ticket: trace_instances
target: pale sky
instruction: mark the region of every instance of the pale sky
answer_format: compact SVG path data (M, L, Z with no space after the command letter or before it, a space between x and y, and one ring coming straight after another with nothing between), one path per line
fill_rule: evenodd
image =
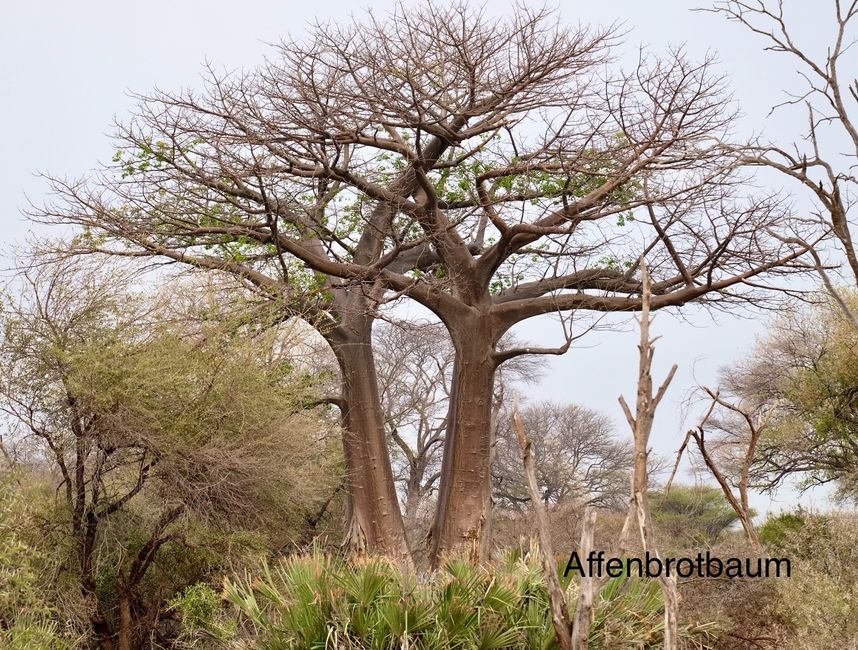
M334 1L319 3L265 0L224 1L154 0L141 4L101 0L0 0L0 123L5 124L0 169L0 220L3 246L22 241L30 227L20 213L27 196L37 204L45 198L46 185L36 175L39 170L72 177L83 174L114 154L110 138L114 118L123 120L133 103L127 92L200 86L201 65L207 60L219 68L234 69L258 64L283 34L299 35L310 21L342 18L369 5L379 14L394 4L388 0L365 5ZM692 13L690 9L707 3L695 0L561 2L557 5L564 21L607 24L621 19L629 30L626 51L631 55L642 42L657 51L684 43L693 59L711 50L718 52L721 69L730 75L735 95L745 116L742 129L778 138L797 126L786 113L767 119L768 108L782 98L781 89L799 87L791 59L761 51L761 44L736 25L710 14ZM691 324L662 313L653 327L663 337L656 351L655 377L659 381L673 362L680 364L678 374L656 420L652 444L658 453L672 456L685 431L679 417L680 404L696 379L712 383L718 367L744 355L765 327L765 318L719 316L717 324L707 315L689 310ZM539 397L579 403L612 415L621 434L628 433L616 399L622 391L632 402L636 369L635 331L595 333L562 358L547 358L548 373L537 391ZM801 27L800 38L821 48L828 34L827 2L787 1L788 19ZM536 323L518 331L543 345L560 339L555 325ZM753 501L759 511L778 509L796 498L784 492L774 503L760 496ZM824 506L821 494L803 496L805 506ZM502 12L507 3L486 3L493 12Z

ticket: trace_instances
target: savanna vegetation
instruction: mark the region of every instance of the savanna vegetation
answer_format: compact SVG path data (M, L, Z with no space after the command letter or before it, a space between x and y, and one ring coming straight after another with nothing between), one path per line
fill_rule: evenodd
M622 34L617 27L572 26L561 13L522 7L497 20L475 5L435 3L320 26L275 47L263 66L230 75L210 68L202 90L141 95L135 113L118 122L113 159L86 178L47 177L52 197L29 208L30 219L68 237L33 241L4 287L0 324L0 647L16 649L491 649L858 649L858 264L851 234L858 142L858 84L847 62L858 2L832 1L833 39L821 59L797 42L782 2L727 0L712 7L712 19L729 18L799 69L799 88L779 110L806 110L808 127L790 142L738 139L741 118L715 58L694 62L680 48L662 56L643 49L631 69L617 63ZM673 461L650 453L654 419L677 369L653 378L659 310L694 307L753 311L770 322L766 335L690 399L694 421ZM538 394L547 355L561 355L614 312L636 314L641 342L627 357L638 370L636 392L619 398L625 423L573 401L547 401ZM790 558L791 576L753 578L585 577L564 571L571 551L620 557L713 555L744 558ZM752 494L833 485L837 509L758 515L750 504ZM554 317L556 340L531 342L520 325L538 317ZM698 480L677 472L683 458L691 458Z

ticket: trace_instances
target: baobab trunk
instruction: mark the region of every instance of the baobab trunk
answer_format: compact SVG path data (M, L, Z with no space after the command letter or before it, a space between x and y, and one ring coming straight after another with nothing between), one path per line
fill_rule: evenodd
M493 356L495 339L487 320L478 317L458 324L450 330L456 351L436 513L431 532L430 563L436 568L443 556L449 554L467 554L472 561L482 561L488 546L483 541L490 515L489 508L491 439L492 423L492 394L496 364Z
M410 566L411 558L395 488L384 429L371 342L372 319L364 317L349 319L348 327L340 326L329 338L341 372L342 398L343 446L348 504L345 545L349 550L359 553L367 552L387 555Z

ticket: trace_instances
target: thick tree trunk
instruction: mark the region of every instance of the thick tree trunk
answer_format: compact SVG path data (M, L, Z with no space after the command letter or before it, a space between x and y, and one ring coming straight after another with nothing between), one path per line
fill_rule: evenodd
M343 448L345 463L345 480L348 502L345 545L351 552L384 554L410 566L411 558L394 483L384 427L371 342L371 317L351 318L347 328L341 325L329 339L341 371L342 393Z
M492 493L491 480L491 473L489 479L489 485L485 493L484 522L481 538L480 557L483 560L488 560L491 556L491 548L494 517L494 501ZM492 400L491 417L489 425L489 446L490 450L488 463L490 472L494 463L496 451L498 424L498 417L502 400L496 397L493 385L492 392Z
M456 352L436 514L431 533L430 562L433 567L437 567L442 557L449 554L467 554L472 561L479 562L489 546L483 542L489 517L488 508L490 501L490 461L492 437L492 396L495 368L493 355L495 338L487 321L477 317L467 323L461 323L451 330Z

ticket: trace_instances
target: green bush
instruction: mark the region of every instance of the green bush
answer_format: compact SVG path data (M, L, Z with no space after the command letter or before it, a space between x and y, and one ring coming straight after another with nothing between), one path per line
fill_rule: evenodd
M668 494L652 490L649 495L653 524L658 538L660 538L662 550L707 547L713 544L737 521L738 517L719 488L695 485L674 485Z
M546 591L539 566L511 556L498 566L480 567L452 559L434 576L405 575L390 563L376 559L350 564L321 554L288 558L272 567L265 567L260 575L226 584L225 595L252 628L254 647L270 650L303 649L328 650L381 650L405 648L427 650L513 648L543 650L556 647ZM663 631L663 606L657 582L639 579L614 579L605 584L597 604L590 648L635 649L660 647ZM684 647L705 648L712 628L705 626L682 626L681 634ZM563 581L569 603L573 608L577 593L574 582Z
M39 571L46 561L41 550L29 545L22 535L22 530L29 515L27 504L11 479L0 474L0 622L13 619L22 614L37 609L42 613L49 613L45 604L39 595Z
M793 559L791 577L775 579L776 599L773 613L781 622L783 633L782 650L802 650L810 647L816 650L836 650L854 648L858 635L858 543L858 519L853 515L807 516L803 526L785 535L781 547L785 555Z
M180 614L184 634L181 640L192 646L199 647L209 641L209 645L216 645L216 641L224 641L233 637L236 632L236 623L226 615L222 607L222 600L220 594L207 584L198 583L188 587L170 601L169 606Z
M806 524L806 517L804 512L800 509L795 512L787 512L768 518L759 530L759 538L761 543L768 549L777 550L784 548L790 539L795 537Z
M64 549L51 546L52 540L43 536L33 524L34 515L42 516L52 511L44 509L42 488L27 471L8 470L0 473L0 648L15 650L62 650L75 647L71 640L80 637L78 602L75 591L68 593L68 584L56 576L60 572L61 556Z
M37 618L22 617L15 621L13 625L8 629L0 631L0 644L6 650L72 650L75 646L60 631L55 622Z

